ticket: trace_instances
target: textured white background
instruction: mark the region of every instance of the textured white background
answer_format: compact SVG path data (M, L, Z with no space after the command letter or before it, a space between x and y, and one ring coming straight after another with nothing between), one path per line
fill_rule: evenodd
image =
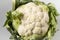
M5 17L6 12L12 9L11 6L12 8L12 1L10 0L0 0L0 40L9 40L10 34L6 29L6 28L3 27L3 25L6 19L6 15ZM45 3L49 3L50 2L55 4L55 6L59 13L60 13L60 0L39 0L45 2ZM52 40L60 40L60 16L57 17L58 22L57 29L59 29L59 32L58 30Z

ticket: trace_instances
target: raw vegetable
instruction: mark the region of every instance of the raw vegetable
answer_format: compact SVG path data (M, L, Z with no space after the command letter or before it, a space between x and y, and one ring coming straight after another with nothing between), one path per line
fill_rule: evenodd
M11 34L11 35L10 39L13 40L51 40L52 36L55 34L56 30L57 21L56 16L58 16L58 13L56 9L53 5L54 4L48 3L50 4L46 4L43 2L38 1L40 0L14 0L12 1L13 5L11 6L13 6L11 11L7 12L6 17L7 15L7 19L4 25Z

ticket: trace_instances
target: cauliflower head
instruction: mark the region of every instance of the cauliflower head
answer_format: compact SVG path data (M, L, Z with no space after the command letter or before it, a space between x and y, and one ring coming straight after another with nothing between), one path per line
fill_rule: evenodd
M14 10L7 12L6 17L7 15L7 19L4 25L8 30L11 34L12 36L11 35L10 39L17 40L51 40L51 38L54 34L56 30L56 26L57 22L56 17L58 15L56 10L54 6L53 7L51 3L47 4L43 3L45 2L34 1L30 0L32 1L26 1L20 0L22 1L16 0L14 0L13 3L14 4L12 9ZM16 2L15 3L15 1L16 1Z

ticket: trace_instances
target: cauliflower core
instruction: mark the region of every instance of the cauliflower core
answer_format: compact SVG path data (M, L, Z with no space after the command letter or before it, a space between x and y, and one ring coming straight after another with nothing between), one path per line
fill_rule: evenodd
M24 5L23 5L16 9L16 11L17 11L24 14L23 18L21 18L22 23L19 25L18 31L19 35L23 36L21 35L26 36L27 36L35 34L43 35L46 34L47 31L49 27L48 23L49 21L48 11L47 11L44 9L43 8L41 5L36 5L35 3L31 2L29 3L28 3Z

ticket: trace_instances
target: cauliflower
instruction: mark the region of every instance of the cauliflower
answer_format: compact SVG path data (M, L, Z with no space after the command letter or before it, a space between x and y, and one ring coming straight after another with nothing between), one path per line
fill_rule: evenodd
M38 34L42 35L46 33L49 27L48 24L49 20L48 11L44 11L41 6L40 8L40 5L37 5L32 2L28 3L24 5L20 6L22 7L17 8L16 12L17 10L19 13L23 13L24 15L24 16L21 20L22 22L19 26L18 31L19 35L28 36L29 35ZM23 9L23 7L24 7L24 8ZM42 11L41 12L41 10L42 10ZM43 32L43 30L44 30L44 31Z
M11 34L12 36L11 35L10 39L15 40L51 40L51 38L54 34L56 30L56 26L57 22L56 17L58 15L56 10L54 6L53 7L51 3L47 4L46 4L43 2L42 2L35 0L36 1L30 0L13 0L13 6L11 11L7 12L6 17L7 15L7 19L4 25L8 30Z

